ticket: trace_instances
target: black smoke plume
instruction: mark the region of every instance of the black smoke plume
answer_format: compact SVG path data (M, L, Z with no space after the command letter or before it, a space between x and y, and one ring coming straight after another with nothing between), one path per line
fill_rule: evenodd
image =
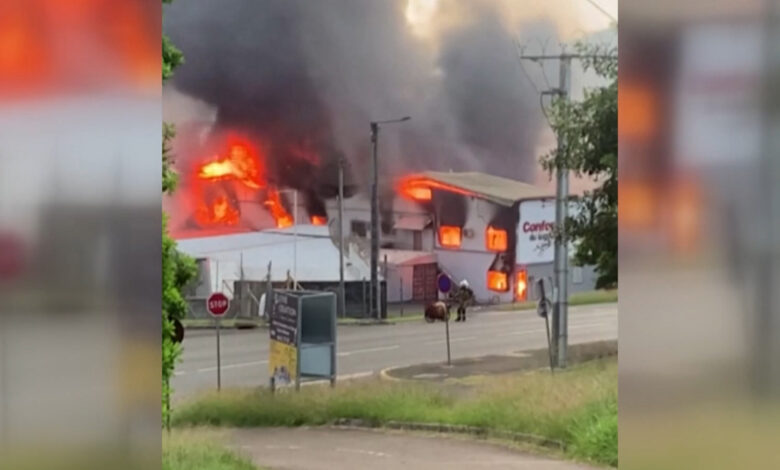
M347 157L356 182L367 188L370 172L369 121L412 116L412 121L382 127L378 140L382 180L412 171L427 170L481 171L528 181L534 177L535 149L542 121L537 92L520 70L513 41L522 31L521 25L505 26L497 2L472 0L466 3L471 11L466 20L428 42L414 35L404 15L406 1L326 0L180 0L166 7L163 29L184 53L186 62L176 72L171 86L216 108L216 127L246 130L269 144L269 171L275 184L332 195L336 172L319 170L334 167L333 156L340 152ZM186 155L179 155L179 163L186 164Z

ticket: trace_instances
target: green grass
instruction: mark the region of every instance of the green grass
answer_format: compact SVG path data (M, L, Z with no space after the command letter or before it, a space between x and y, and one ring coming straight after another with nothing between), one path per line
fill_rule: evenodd
M244 427L318 425L330 423L340 418L362 419L378 425L391 421L464 425L491 430L527 433L563 442L569 457L612 466L617 465L617 359L609 358L577 366L553 376L544 371L498 376L454 384L443 384L370 381L342 384L333 389L326 387L305 387L299 393L287 389L274 395L264 390L223 390L220 394L212 393L181 406L172 418L175 426L202 425Z
M597 290L577 293L570 295L569 304L571 306L618 302L618 290ZM495 307L495 309L504 311L511 310L518 310L535 309L537 305L536 301L527 301L508 304L502 304Z
M169 435L163 434L163 451L162 470L259 470L250 460L226 448L221 442L221 436L217 433L199 430L175 430Z

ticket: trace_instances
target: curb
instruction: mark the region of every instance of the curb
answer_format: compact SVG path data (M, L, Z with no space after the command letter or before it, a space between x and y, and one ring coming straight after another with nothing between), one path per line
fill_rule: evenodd
M473 436L481 439L490 438L496 438L535 445L558 450L565 451L566 447L565 443L556 440L535 435L508 431L494 430L470 426L429 423L421 423L390 421L380 424L360 419L339 418L332 425L338 427L348 428L375 429L379 428L408 431L418 431L433 432L445 434L456 434Z
M382 380L394 382L406 382L407 380L391 376L389 372L393 370L403 368L401 367L397 367L393 366L395 367L390 367L380 370L379 375L380 379Z

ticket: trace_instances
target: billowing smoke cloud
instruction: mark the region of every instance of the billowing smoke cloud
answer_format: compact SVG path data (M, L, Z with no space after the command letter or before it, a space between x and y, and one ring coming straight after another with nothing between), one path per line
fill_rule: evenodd
M539 95L519 69L513 39L540 32L555 45L555 29L548 25L529 29L520 24L507 24L501 10L507 2L479 1L440 1L438 14L458 16L458 20L423 37L415 35L405 15L407 1L326 0L180 0L165 9L164 30L185 53L186 63L176 71L173 87L216 107L216 126L244 131L263 140L269 147L269 172L278 184L314 191L332 193L335 171L319 171L331 167L339 152L346 156L358 181L366 182L370 173L369 121L412 116L411 122L383 127L380 133L380 156L383 177L418 170L484 171L531 182L535 174L537 138L543 121L539 106ZM180 163L187 156L179 154Z

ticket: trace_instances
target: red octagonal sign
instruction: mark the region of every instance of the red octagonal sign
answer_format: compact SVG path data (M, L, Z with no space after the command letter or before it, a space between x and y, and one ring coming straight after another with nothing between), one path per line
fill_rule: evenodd
M219 292L215 292L210 295L207 300L207 310L212 316L219 317L223 316L229 308L230 301L224 294Z

